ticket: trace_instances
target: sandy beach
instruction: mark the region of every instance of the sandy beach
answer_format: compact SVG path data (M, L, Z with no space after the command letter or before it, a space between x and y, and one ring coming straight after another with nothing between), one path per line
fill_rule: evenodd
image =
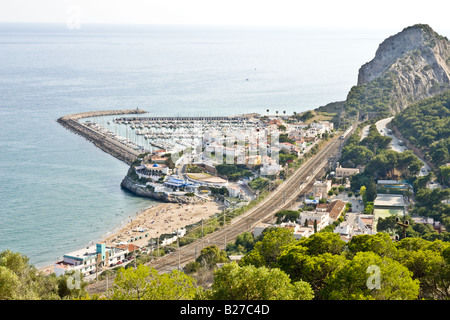
M224 205L211 201L193 205L191 204L162 203L152 207L148 208L136 213L128 218L123 225L116 228L117 231L113 231L101 240L105 242L107 246L113 246L128 242L137 246L146 246L151 238L155 238L163 234L171 233L176 230L187 226L208 218L212 215L222 212ZM53 273L53 265L38 269L45 274ZM135 240L134 239L141 237L141 239ZM128 240L133 239L133 242Z
M107 246L117 245L119 243L124 243L132 239L129 243L139 246L146 246L151 238L155 238L163 234L171 233L176 230L208 218L212 215L222 212L224 206L215 202L210 201L199 204L193 205L170 203L162 203L150 208L144 210L137 215L133 216L129 219L128 223L112 234L107 236L104 240ZM134 240L140 237L141 239Z

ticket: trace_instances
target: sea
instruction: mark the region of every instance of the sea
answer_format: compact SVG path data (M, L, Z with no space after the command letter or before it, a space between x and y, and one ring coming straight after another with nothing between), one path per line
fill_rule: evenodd
M159 202L135 196L121 189L120 184L128 169L128 165L101 151L84 138L69 131L55 121L63 115L87 111L138 108L146 110L150 116L223 116L250 113L268 114L302 112L336 101L345 100L348 92L356 83L359 67L372 59L379 44L387 37L402 30L376 29L352 29L239 26L119 25L82 24L78 30L63 24L36 24L0 23L0 251L9 250L23 254L38 268L54 263L65 254L101 240L141 210Z

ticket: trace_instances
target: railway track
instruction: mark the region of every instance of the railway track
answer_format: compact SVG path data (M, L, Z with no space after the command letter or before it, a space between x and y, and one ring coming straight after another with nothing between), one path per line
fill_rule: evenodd
M340 149L345 140L342 140L336 137L320 149L317 154L309 159L274 191L258 204L243 214L233 219L229 224L214 232L194 241L194 242L178 248L175 251L153 260L146 264L154 268L160 272L169 272L175 269L181 268L189 262L194 260L200 253L203 248L212 245L216 245L221 249L226 247L226 243L234 241L237 236L245 231L251 231L255 225L261 222L270 222L273 220L275 213L281 210L288 209L296 202L299 194L304 193L311 190L316 177L319 176L324 167L328 164L329 159L333 157ZM106 291L106 281L98 281L88 287L88 292L93 293L98 293Z

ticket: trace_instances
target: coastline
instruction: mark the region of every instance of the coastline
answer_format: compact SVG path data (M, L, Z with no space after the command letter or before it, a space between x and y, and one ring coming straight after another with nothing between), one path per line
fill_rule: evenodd
M128 243L141 247L147 245L150 239L158 237L162 234L168 234L178 229L184 228L189 225L199 222L203 219L207 219L213 215L222 212L224 205L213 201L209 201L204 203L196 204L160 203L140 210L133 215L126 219L127 223L118 225L112 230L103 236L98 242L105 242L107 246L115 246L137 237L142 238ZM54 272L54 264L39 268L37 269L45 274L50 274ZM137 228L146 228L146 232L136 231Z

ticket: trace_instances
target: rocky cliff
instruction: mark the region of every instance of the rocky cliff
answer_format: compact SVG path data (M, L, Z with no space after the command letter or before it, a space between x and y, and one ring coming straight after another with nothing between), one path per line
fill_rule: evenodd
M207 201L196 196L172 195L161 192L155 192L147 188L141 186L135 182L127 175L121 182L121 187L139 196L146 197L157 200L171 203L188 204L197 204L206 202Z
M365 64L360 68L358 76L358 87L364 88L358 96L373 96L372 100L365 101L369 104L384 97L376 97L376 95L389 95L390 101L384 101L390 113L396 113L406 108L409 104L438 94L450 88L450 43L448 39L438 34L428 25L418 24L407 28L383 41L380 45L373 60ZM375 109L370 111L379 111Z

